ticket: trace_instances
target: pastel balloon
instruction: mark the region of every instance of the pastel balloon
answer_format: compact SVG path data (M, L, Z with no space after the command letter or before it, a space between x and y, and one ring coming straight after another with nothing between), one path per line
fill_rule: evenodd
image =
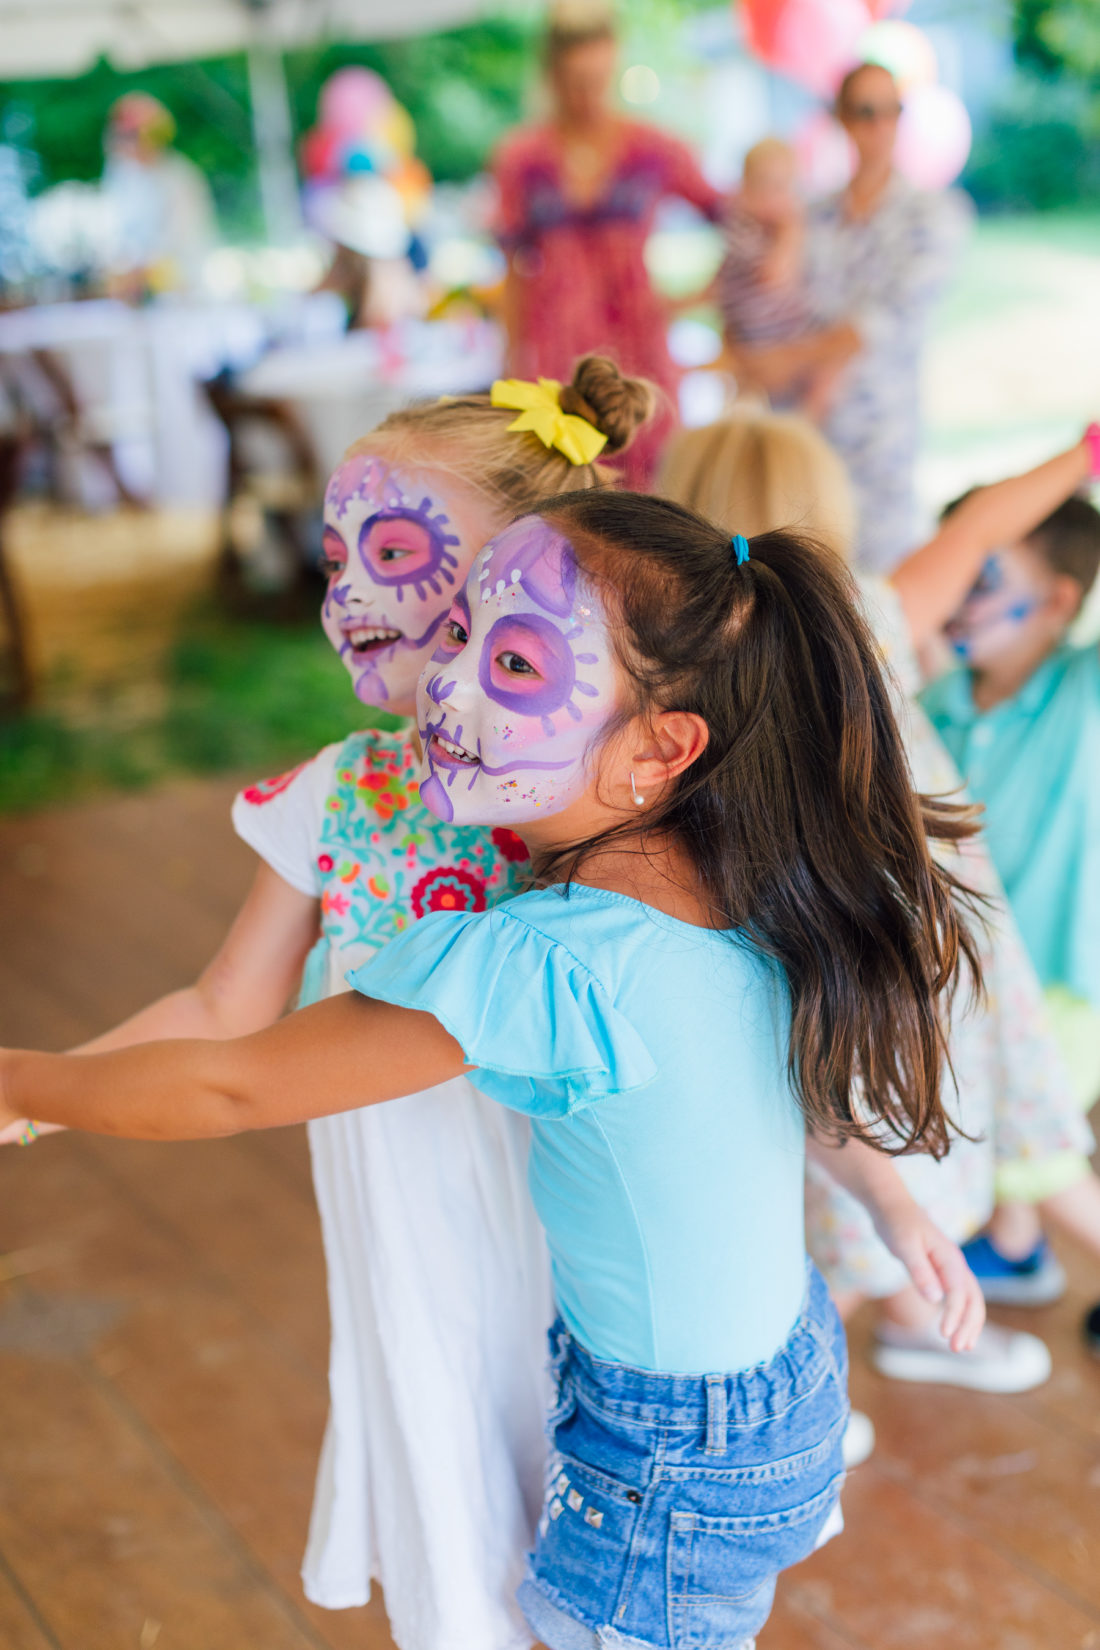
M393 95L383 78L367 68L351 66L336 71L325 83L319 96L318 124L346 134L360 133L372 122L382 117L393 101Z
M740 0L740 16L746 42L750 50L766 62L771 61L780 17L788 0Z
M769 62L772 66L820 96L829 97L834 93L844 73L857 58L857 44L870 25L870 15L863 0L788 0L779 17Z
M879 65L891 72L904 94L919 86L934 84L938 78L938 66L934 48L926 35L914 25L899 19L888 19L873 23L860 39L857 50L858 60Z
M967 110L957 95L941 84L915 87L907 96L899 127L895 159L898 170L918 188L932 190L945 187L956 179L964 167L970 151L972 132Z
M850 180L853 169L852 145L845 131L829 113L819 110L810 116L796 132L793 139L800 179L806 193L812 197L830 194L842 189Z
M340 133L327 128L316 127L307 133L302 142L302 169L306 178L312 181L330 181L339 176L344 142Z

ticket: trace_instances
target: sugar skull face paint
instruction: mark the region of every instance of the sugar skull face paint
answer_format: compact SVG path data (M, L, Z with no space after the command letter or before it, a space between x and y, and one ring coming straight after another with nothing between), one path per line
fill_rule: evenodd
M464 518L463 501L442 487L438 471L397 468L375 454L348 459L332 475L325 495L323 565L330 581L322 610L323 629L350 671L357 697L365 703L405 711L411 708L418 676L431 653L473 548L484 541L488 528L478 533Z
M958 612L945 627L945 634L957 656L967 664L979 668L1016 643L1022 629L1044 601L1038 574L1026 549L1011 547L994 553L986 560L978 577Z
M441 819L463 823L519 823L561 811L586 788L593 744L615 710L616 676L603 605L586 585L568 541L547 522L533 515L514 524L482 550L471 569L465 592L458 595L418 691L418 717L428 770L420 791L425 805Z

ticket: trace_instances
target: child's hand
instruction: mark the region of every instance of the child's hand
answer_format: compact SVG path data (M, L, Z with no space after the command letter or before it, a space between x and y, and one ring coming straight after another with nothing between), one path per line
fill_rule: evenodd
M889 1249L906 1267L918 1292L931 1303L944 1305L939 1329L955 1353L972 1350L985 1320L985 1305L981 1290L958 1245L951 1241L912 1198L906 1197L872 1212L877 1233Z

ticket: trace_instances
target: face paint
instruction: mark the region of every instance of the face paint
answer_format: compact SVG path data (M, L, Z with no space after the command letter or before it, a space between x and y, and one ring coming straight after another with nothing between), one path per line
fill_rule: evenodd
M407 705L445 619L454 588L462 576L462 544L435 471L399 470L378 457L366 455L348 460L332 475L325 495L323 565L330 582L322 610L323 629L351 673L356 696L365 703L381 707Z
M1010 551L997 551L986 560L978 577L958 612L945 626L945 634L957 656L968 665L980 667L1017 642L1021 628L1042 603L1031 567Z
M428 772L420 791L425 805L442 820L463 823L519 823L561 811L586 788L592 745L614 712L616 676L603 606L586 586L568 541L543 519L534 516L520 520L487 545L474 562L464 594L458 596L418 691L418 716Z

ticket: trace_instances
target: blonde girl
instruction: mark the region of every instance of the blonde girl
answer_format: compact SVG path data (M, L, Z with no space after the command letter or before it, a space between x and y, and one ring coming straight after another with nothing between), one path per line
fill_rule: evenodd
M333 1610L364 1604L380 1581L399 1650L524 1650L532 1638L513 1599L543 1490L546 1332L552 1315L545 1248L526 1187L527 1120L492 1103L459 1074L396 1105L316 1118L308 1131L328 1272L331 1327L330 1408L302 1577L310 1600ZM525 886L531 869L524 844L509 829L441 822L418 799L420 748L413 723L396 732L354 732L290 772L246 787L235 801L232 822L259 857L254 883L220 950L194 984L158 1001L87 1046L90 1053L172 1037L234 1038L273 1024L293 994L308 1004L347 990L346 975L429 912L481 910ZM396 412L350 450L328 483L324 514L325 595L321 621L361 703L411 717L416 684L477 551L510 517L547 496L606 486L599 458L624 450L652 407L651 391L602 357L585 357L563 390L505 382L493 391Z
M993 1206L997 1173L1014 1162L1080 1156L1085 1137L1073 1110L1067 1077L1045 1024L1039 986L981 840L971 840L949 858L956 872L988 899L984 923L975 926L986 984L985 1002L958 1002L951 1029L952 1086L945 1102L973 1140L958 1139L942 1164L921 1156L898 1163L903 1179L937 1221L960 1241L980 1230ZM902 562L890 579L857 574L866 614L899 689L897 708L916 785L925 794L944 795L960 789L961 781L914 696L920 683L915 649L931 639L992 546L1020 520L1039 519L1073 484L1080 458L1074 450L1029 473L973 494L936 538ZM846 556L854 542L855 502L844 464L817 430L799 418L746 411L707 428L680 434L666 457L662 483L668 493L722 523L744 522L749 532L791 526L810 532ZM1050 1372L1049 1353L1036 1337L988 1324L974 1350L962 1359L948 1354L930 1325L930 1315L853 1201L811 1166L808 1181L809 1244L846 1314L868 1295L881 1300L873 1358L883 1374L1007 1391L1038 1385Z

